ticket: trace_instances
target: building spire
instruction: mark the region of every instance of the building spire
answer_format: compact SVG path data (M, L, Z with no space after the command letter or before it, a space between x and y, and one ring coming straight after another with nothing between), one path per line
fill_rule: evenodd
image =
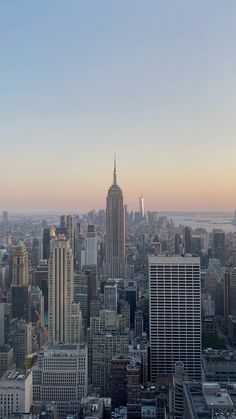
M113 185L117 186L115 185L117 185L117 181L116 166L116 154L114 154L114 163L113 178Z

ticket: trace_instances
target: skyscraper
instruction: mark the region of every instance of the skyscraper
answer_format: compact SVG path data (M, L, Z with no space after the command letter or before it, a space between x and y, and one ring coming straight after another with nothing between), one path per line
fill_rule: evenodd
M184 232L184 253L186 254L190 254L191 252L191 232L189 228L190 227L185 227Z
M73 256L69 241L63 235L51 241L51 247L49 260L48 283L48 334L49 342L70 342L71 312L71 306L73 299Z
M69 241L73 253L73 257L75 254L75 229L74 220L73 216L69 215L68 214L66 221L66 235Z
M117 284L113 285L105 285L104 290L104 306L105 310L117 311Z
M120 278L126 276L125 249L125 224L124 215L123 194L121 188L117 184L116 163L116 159L114 162L113 183L109 189L106 202L106 270L108 277L113 278Z
M7 233L8 225L8 213L7 211L3 211L2 222L2 233L5 234Z
M141 196L139 199L139 207L140 215L140 219L143 219L145 214L144 211L144 198Z
M17 246L13 248L11 259L11 279L12 283L11 287L12 309L12 313L13 317L23 319L27 322L31 322L31 285L29 285L29 266L28 253L25 246L23 242L20 241Z
M225 232L222 230L218 229L214 229L213 232L213 257L219 259L222 264L224 260L225 236Z
M178 256L167 257L163 256L149 256L149 282L150 304L149 314L150 316L150 344L151 366L151 381L155 382L158 376L171 376L174 372L175 363L180 361L184 364L185 372L190 379L198 380L201 379L201 300L200 277L200 258L189 256L184 257Z
M14 246L11 258L11 280L13 285L28 285L29 281L29 276L28 272L29 268L28 253L24 244L21 240L15 248Z
M97 265L97 236L95 230L95 226L93 225L88 225L88 230L86 240L86 265Z

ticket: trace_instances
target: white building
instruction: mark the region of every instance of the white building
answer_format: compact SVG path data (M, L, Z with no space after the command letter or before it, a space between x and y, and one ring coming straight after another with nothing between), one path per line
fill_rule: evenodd
M144 198L141 196L139 199L139 206L140 218L143 219L145 214L144 209Z
M113 285L105 285L104 290L104 309L107 310L113 311L117 311L117 284Z
M201 303L200 280L200 259L197 257L187 256L183 257L179 256L149 256L149 290L150 306L149 310L150 322L150 345L151 367L151 380L154 384L158 376L172 376L176 362L183 362L186 374L189 378L198 380L201 379Z
M4 378L0 379L0 419L6 419L10 417L11 413L29 413L31 408L32 402L32 371L28 370L26 374L21 373L14 371L10 371L5 374Z
M60 418L65 418L68 413L75 414L79 412L81 398L87 396L88 378L87 362L88 362L87 346L84 344L60 344L46 344L39 354L37 364L33 369L33 398L34 402L49 402L53 401L56 403L58 412Z

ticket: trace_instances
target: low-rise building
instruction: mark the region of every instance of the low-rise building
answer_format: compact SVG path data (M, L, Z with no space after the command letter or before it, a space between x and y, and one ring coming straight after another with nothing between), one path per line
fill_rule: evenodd
M0 380L0 419L5 419L10 417L13 413L17 414L30 413L31 408L32 404L32 371L28 369L26 373L22 373L15 371L8 371Z
M203 366L203 377L205 381L218 382L222 382L229 383L227 382L236 383L236 351L231 350L218 350L208 349L204 351L202 364Z
M37 364L33 368L33 398L34 402L55 402L57 409L59 418L66 418L66 414L79 414L81 398L87 396L88 378L88 370L87 366L88 358L86 344L59 344L48 344L43 347L38 356Z
M184 383L184 412L183 419L209 419L207 418L216 419L218 418L223 419L236 419L236 410L232 399L228 390L224 386L224 388L218 383L193 383L187 382L189 383Z
M112 410L111 403L111 399L109 398L99 398L95 396L89 396L87 397L82 399L81 402L81 419L110 419Z

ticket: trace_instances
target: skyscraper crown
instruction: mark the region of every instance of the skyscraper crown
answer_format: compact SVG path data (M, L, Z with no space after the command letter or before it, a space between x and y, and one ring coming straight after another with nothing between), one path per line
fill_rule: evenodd
M116 154L114 154L114 163L113 178L113 185L116 186L117 184L117 180L116 165Z

